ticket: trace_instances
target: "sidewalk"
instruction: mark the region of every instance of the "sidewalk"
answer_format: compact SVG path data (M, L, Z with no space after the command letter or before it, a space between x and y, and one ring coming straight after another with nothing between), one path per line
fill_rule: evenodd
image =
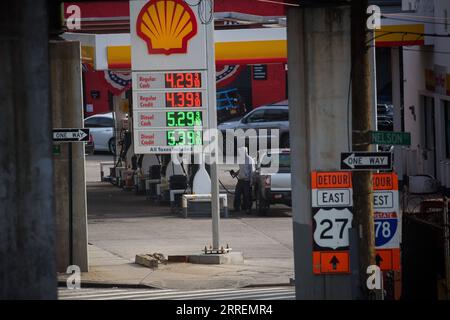
M204 246L211 244L211 220L206 218L185 219L170 212L170 208L153 204L142 196L122 190L108 183L88 183L88 201L89 273L82 273L82 285L122 285L133 286L142 285L159 288L176 289L200 289L231 288L260 285L273 285L288 284L294 273L292 235L292 219L289 215L289 208L274 209L272 217L240 216L221 220L221 245L230 244L234 251L243 252L245 261L243 265L203 265L184 263L161 264L154 270L134 264L135 254L149 254L158 252L167 255L199 253ZM63 283L68 275L60 274L58 280Z

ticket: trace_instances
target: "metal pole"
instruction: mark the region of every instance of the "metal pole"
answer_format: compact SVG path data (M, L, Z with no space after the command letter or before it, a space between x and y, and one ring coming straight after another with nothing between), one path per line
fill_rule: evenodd
M73 266L73 159L72 144L70 141L68 144L68 179L69 213L69 264Z
M372 130L377 131L378 129L378 124L377 120L378 114L377 103L378 105L377 92L377 84L376 61L376 57L375 34L374 30L369 36L373 38L371 42L370 59L370 69L372 73L372 82L371 86L372 92ZM378 151L378 145L372 145L372 151Z
M219 249L220 241L219 232L220 216L219 197L219 193L217 171L217 164L211 164L211 187L212 199L211 203L212 207L212 222L213 244L213 249Z
M447 195L444 195L444 229L444 245L445 263L446 285L447 295L447 299L450 299L450 228L448 214L448 208L449 210L448 203L448 199Z
M208 87L209 93L208 97L209 107L209 127L213 129L217 129L217 119L216 96L216 84L215 61L214 38L214 18L206 25L207 41L206 45L207 47L208 83ZM213 249L219 249L220 241L220 227L219 229L220 222L219 189L217 164L218 154L218 145L217 136L214 136L213 151L210 155L211 165L210 164L211 187L211 199L212 221L212 227Z
M113 130L114 148L113 153L113 157L114 167L116 166L117 152L117 126L118 128L116 121L116 114L114 101L112 102L113 106L112 111L114 127Z

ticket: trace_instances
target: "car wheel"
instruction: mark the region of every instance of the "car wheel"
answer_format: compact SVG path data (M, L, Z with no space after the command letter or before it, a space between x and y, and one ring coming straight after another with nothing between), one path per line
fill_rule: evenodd
M116 153L116 149L115 138L111 138L108 143L108 146L109 152L115 155Z

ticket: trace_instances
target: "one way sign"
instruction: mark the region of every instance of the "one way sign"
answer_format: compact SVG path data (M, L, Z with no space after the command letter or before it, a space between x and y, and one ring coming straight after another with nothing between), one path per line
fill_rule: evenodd
M392 153L388 152L351 152L349 153L341 153L341 169L344 170L392 170Z
M79 128L75 129L53 129L53 141L56 142L80 142L89 141L89 129Z

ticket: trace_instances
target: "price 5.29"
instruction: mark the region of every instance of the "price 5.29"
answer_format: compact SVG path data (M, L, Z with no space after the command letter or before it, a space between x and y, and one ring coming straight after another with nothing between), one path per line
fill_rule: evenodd
M202 111L173 111L166 113L166 123L167 127L187 127L202 126Z

